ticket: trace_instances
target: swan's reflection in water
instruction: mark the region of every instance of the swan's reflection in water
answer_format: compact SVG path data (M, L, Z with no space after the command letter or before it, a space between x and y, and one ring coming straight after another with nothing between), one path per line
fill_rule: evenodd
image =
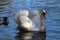
M34 32L21 32L17 33L17 34L15 38L17 39L15 40L46 40L46 33L42 33Z

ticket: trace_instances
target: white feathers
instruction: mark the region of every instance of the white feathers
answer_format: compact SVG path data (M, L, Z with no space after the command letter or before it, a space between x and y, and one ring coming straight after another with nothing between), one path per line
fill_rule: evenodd
M40 29L36 28L36 26L33 22L29 17L29 13L31 13L32 15L33 12L26 9L22 9L24 10L20 10L15 16L15 20L19 26L21 24L20 28L23 27L30 31L38 31Z

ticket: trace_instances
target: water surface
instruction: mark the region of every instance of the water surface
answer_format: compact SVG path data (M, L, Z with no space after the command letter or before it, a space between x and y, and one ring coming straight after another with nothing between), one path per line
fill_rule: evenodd
M20 9L22 9L22 8L30 8L30 9L36 9L36 10L40 10L43 9L46 10L46 40L60 40L60 19L59 18L60 18L60 11L59 10L60 10L60 0L14 0L12 1L12 0L0 0L0 18L2 16L3 17L3 16L7 16L8 17L9 16L9 22L10 22L8 26L0 25L0 40L25 40L25 39L18 39L21 38L21 37L19 37L20 34L17 34L18 32L16 29L18 25L16 24L16 22L15 22L13 17L10 17L10 16L12 16L12 15L16 14L17 11L19 11ZM37 36L40 35L40 33L36 33L36 34L33 33L27 33L28 34L28 36L32 36L32 37L29 37L30 38L30 40L36 40L37 39L37 40L40 40L41 36ZM22 36L22 38L24 37L27 36L25 35L26 33L25 34L24 33L21 33L24 34L24 35ZM31 34L29 35L29 34ZM35 35L33 36L33 35ZM18 37L17 37L18 36ZM43 36L44 37L44 36ZM28 39L29 40L29 39Z

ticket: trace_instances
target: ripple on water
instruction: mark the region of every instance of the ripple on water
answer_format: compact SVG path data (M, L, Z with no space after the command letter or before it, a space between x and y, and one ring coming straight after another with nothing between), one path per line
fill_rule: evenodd
M6 16L7 18L8 16L14 15L16 11L15 11L14 6L12 6L12 1L11 0L2 0L0 1L0 17L3 17ZM15 12L14 11L15 11Z

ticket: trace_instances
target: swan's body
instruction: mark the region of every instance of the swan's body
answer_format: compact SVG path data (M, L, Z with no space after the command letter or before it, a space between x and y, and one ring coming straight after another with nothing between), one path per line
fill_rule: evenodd
M20 12L17 13L17 14L15 15L15 21L17 22L18 25L18 24L20 29L22 28L22 29L28 30L28 31L40 31L40 29L36 28L36 26L33 22L29 17L30 12L31 14L35 13L34 10L23 9L23 10L20 10ZM38 11L37 12L39 13ZM38 14L36 13L36 14ZM35 10L36 11L36 10ZM38 15L37 15L38 16ZM30 17L31 17L31 16Z

